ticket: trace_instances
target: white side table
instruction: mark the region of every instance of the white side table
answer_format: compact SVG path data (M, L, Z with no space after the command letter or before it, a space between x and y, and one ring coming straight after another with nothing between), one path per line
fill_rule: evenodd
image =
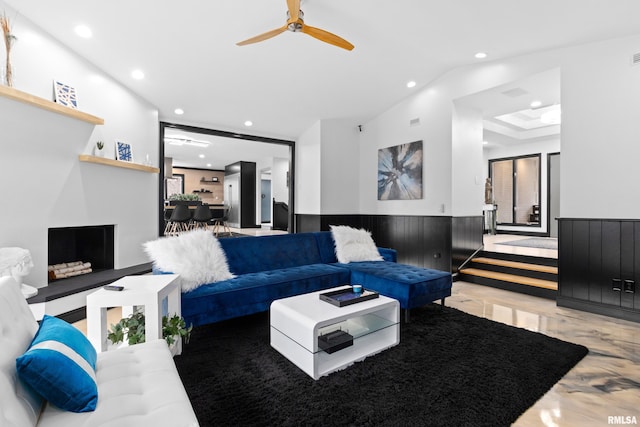
M163 300L167 300L168 309L166 315L170 316L174 314L181 315L181 291L177 279L179 275L142 275L124 277L113 283L113 285L124 286L124 291L113 291L101 289L87 296L87 335L97 352L107 351L107 308L114 307L122 307L124 318L132 313L135 306L144 306L145 316L145 340L162 338L162 308ZM180 354L182 349L182 339L177 339L175 354Z

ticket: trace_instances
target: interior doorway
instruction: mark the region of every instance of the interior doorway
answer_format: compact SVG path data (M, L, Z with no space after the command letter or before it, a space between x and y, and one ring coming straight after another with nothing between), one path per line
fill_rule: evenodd
M160 161L159 198L159 235L163 235L169 209L164 207L174 202L167 199L167 180L172 178L176 169L186 169L190 175L183 178L181 186L174 186L174 192L179 196L178 201L190 200L187 196L198 196L196 203L206 204L220 211L229 210L229 225L235 224L240 228L244 227L259 228L262 217L260 183L261 176L254 173L252 178L243 177L244 189L250 189L246 195L243 191L243 198L238 196L240 189L240 180L234 181L232 165L240 162L250 164L259 170L272 169L270 201L275 198L291 207L286 213L286 226L283 231L295 232L293 219L295 202L295 141L284 140L196 127L192 126L161 122L159 146ZM273 220L271 204L267 210ZM242 227L238 220L242 211ZM243 212L241 204L249 206Z

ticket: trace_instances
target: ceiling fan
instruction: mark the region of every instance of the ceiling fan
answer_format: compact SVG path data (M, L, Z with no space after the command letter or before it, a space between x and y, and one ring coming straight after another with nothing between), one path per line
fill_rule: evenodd
M300 0L287 0L288 11L287 15L288 17L287 22L284 26L259 35L237 43L238 47L263 41L282 33L287 30L294 32L302 32L322 41L350 51L355 47L352 44L336 35L324 30L306 25L303 20L304 15L300 8Z

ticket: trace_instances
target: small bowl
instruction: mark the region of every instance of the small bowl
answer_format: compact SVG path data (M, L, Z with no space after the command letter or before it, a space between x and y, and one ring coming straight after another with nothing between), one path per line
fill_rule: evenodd
M362 293L363 291L363 286L359 284L354 284L356 285L352 285L352 289L354 293Z

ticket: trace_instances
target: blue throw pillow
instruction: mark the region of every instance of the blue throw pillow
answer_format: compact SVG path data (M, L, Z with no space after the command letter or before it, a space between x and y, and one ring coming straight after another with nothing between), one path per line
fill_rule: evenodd
M86 412L95 410L98 398L95 372L96 360L96 351L86 337L77 329L63 320L51 316L45 315L35 336L28 350L21 356L16 359L17 375L36 392L52 404L64 410L75 412Z

